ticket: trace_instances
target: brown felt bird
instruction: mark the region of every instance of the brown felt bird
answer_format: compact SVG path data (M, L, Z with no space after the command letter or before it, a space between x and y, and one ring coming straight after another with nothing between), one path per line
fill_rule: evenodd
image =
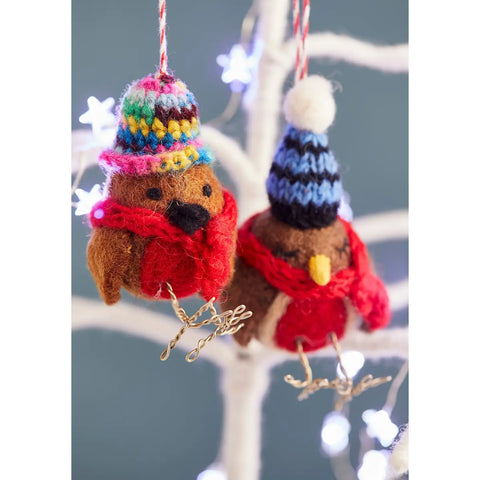
M210 166L213 159L212 153L202 145L198 127L198 109L194 98L183 83L168 75L151 75L132 84L123 98L119 125L114 148L103 152L100 157L100 163L107 173L105 199L94 206L90 215L92 234L87 250L88 265L104 303L113 304L121 298L120 289L124 288L135 295L150 299L170 298L165 283L169 283L178 298L198 293L207 299L221 295L222 290L231 277L235 251L237 211L233 196L223 188Z
M287 95L284 108L288 126L275 155L266 186L271 207L246 221L239 231L235 274L227 290L227 300L224 310L243 302L254 314L236 334L235 338L240 345L245 346L254 338L268 345L296 352L300 343L303 351L314 351L326 345L332 332L341 338L349 321L358 313L363 317L364 329L371 330L387 325L390 317L389 304L384 284L371 271L367 250L348 222L337 215L343 192L338 167L330 147L325 132L333 121L335 110L331 84L325 78L314 76L300 81Z

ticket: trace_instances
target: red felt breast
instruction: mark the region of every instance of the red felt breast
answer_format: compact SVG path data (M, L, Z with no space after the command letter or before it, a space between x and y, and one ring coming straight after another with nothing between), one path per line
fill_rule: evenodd
M141 287L143 292L150 297L154 297L158 294L159 298L169 299L170 295L165 287L159 292L160 286L164 287L166 282L170 283L174 292L179 299L197 293L200 289L203 274L199 260L189 255L181 245L170 243L157 239L153 239L146 248L143 257L141 271Z
M306 299L293 300L289 305L285 313L278 323L274 338L275 344L279 347L293 352L297 352L296 339L302 340L304 352L314 351L324 347L329 341L329 334L334 331L339 339L343 336L347 319L347 313L343 299L327 299L321 300L313 298Z

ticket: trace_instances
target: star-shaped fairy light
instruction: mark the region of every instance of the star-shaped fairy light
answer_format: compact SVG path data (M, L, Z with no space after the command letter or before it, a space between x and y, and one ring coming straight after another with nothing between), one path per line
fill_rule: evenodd
M252 80L253 76L253 72L257 65L259 56L257 51L255 51L249 56L242 45L236 44L231 49L228 55L222 54L217 57L217 64L223 67L223 72L221 77L223 82L230 84L231 91L238 92L243 90L244 86L249 84Z
M115 116L111 111L116 101L111 96L101 102L95 96L91 96L87 99L88 111L84 113L79 117L79 121L84 124L91 124L93 133L97 137L104 127L115 125Z
M75 189L75 193L79 200L76 206L75 216L78 216L86 214L89 214L95 204L102 199L101 188L99 184L95 184L89 192L79 188Z

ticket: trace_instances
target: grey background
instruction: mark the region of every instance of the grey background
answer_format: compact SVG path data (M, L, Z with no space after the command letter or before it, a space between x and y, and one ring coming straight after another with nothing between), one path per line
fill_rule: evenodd
M73 480L192 479L215 459L220 439L222 404L219 388L219 371L205 360L187 364L179 352L166 363L159 362L160 347L149 342L110 332L90 330L75 333L72 338L72 474ZM342 168L344 188L349 192L355 216L407 207L408 197L408 110L408 76L389 75L340 63L314 61L310 62L310 72L324 75L341 83L343 91L336 94L338 113L335 125L330 132L330 143ZM119 98L126 84L153 71L158 62L158 21L156 0L73 0L72 8L72 128L83 128L77 117L85 111L88 96ZM250 0L169 0L167 7L169 67L187 84L197 97L202 123L207 122L221 113L229 98L229 88L220 81L221 69L215 62L217 54L226 53L239 40L240 24L250 4ZM296 392L281 379L286 372L302 373L294 361L275 368L272 374L272 386L264 404L263 441L263 479L334 479L328 459L320 450L320 429L324 415L331 410L333 394L322 392L301 403L296 400ZM384 44L408 42L408 2L403 0L312 0L310 31L333 31ZM85 252L89 232L84 218L72 216L72 294L98 298L95 286L86 267ZM388 283L407 276L408 247L406 242L398 241L370 248L379 272ZM351 435L351 461L357 468L361 414L367 408L381 409L389 387L382 386L362 395L350 407ZM360 374L394 375L402 365L398 359L387 359L379 363L367 362ZM408 421L408 385L404 382L391 420L400 425ZM240 113L222 129L238 141L243 142L244 115ZM331 377L335 366L334 360L313 360L315 375ZM88 189L105 178L97 168L92 168L83 177L81 188ZM123 300L158 311L168 311L168 304L155 305L138 300L125 293ZM395 313L392 326L407 324L407 310ZM222 182L235 189L227 175L220 171ZM199 304L194 300L185 303L189 309Z

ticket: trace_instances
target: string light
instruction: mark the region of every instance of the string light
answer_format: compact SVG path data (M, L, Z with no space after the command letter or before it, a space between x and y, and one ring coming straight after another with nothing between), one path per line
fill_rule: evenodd
M89 192L79 188L75 189L75 193L79 200L76 206L75 215L78 216L90 213L90 212L95 204L102 199L101 188L99 184L95 184Z
M322 448L327 455L331 456L335 456L341 453L348 445L351 426L347 418L340 412L333 411L326 415L324 419L321 432Z
M379 451L377 450L369 450L364 454L362 464L357 473L359 480L384 480L386 475L387 470L388 458L390 454L388 451L384 450Z
M99 135L103 128L114 125L115 123L115 116L111 111L115 103L114 99L110 97L100 102L95 96L91 96L87 99L88 111L84 113L79 117L79 121L83 124L91 124L93 133L95 136Z
M350 378L354 378L355 376L363 366L365 362L365 357L361 352L357 351L347 351L341 354L341 358L342 362L347 374ZM341 369L340 364L337 364L337 376L343 379L346 379Z
M224 54L217 56L217 64L224 68L221 77L223 82L229 84L232 91L237 92L241 92L252 80L254 71L257 65L259 58L259 49L255 48L252 54L248 56L243 46L239 44L235 44L227 55Z
M392 444L393 441L397 435L399 430L398 426L392 422L387 412L383 410L378 411L370 409L363 412L362 417L363 421L367 424L367 434L371 437L379 440L383 447L387 447Z
M196 480L227 480L227 478L224 469L220 466L215 464L210 466L205 470L203 471L198 475Z

